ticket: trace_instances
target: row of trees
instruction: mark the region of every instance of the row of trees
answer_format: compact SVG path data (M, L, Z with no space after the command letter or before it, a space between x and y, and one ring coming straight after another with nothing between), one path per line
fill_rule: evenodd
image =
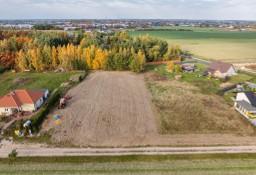
M48 24L35 24L32 28L32 29L39 30L60 30L60 28L56 26Z
M94 45L84 48L80 46L76 46L72 44L68 44L67 46L59 46L57 47L53 46L51 47L46 45L43 47L33 49L29 49L25 52L24 50L20 50L17 54L16 64L18 69L22 71L29 70L43 71L44 70L53 70L59 67L62 67L67 70L82 70L86 69L101 70L131 70L135 72L140 72L144 67L146 62L146 58L144 53L140 49L138 53L136 53L133 48L129 50L121 48L120 47L119 51L102 49L94 46Z
M81 30L71 37L70 37L64 32L41 32L37 31L21 32L17 31L17 33L13 32L0 32L4 37L0 42L0 63L5 67L14 68L23 71L28 69L40 71L47 70L53 70L60 66L67 70L85 69L122 70L132 70L139 73L144 68L146 61L157 61L175 59L179 59L180 49L178 46L174 46L168 49L168 43L160 39L154 38L148 35L135 38L130 37L126 32L120 32L110 35L94 32L85 34Z

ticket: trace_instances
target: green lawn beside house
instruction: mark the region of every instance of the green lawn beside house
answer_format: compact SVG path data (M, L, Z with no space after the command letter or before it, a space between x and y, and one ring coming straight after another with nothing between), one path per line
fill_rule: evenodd
M0 74L0 97L4 96L5 95L11 91L17 89L23 89L27 90L43 88L48 89L50 92L57 88L64 82L69 81L69 80L71 76L82 72L80 71L75 71L62 73L46 72L23 72L13 73L11 71Z

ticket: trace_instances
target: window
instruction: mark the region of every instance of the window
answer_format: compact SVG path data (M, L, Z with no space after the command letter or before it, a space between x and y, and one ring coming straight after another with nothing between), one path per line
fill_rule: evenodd
M8 108L5 108L5 111L8 111Z

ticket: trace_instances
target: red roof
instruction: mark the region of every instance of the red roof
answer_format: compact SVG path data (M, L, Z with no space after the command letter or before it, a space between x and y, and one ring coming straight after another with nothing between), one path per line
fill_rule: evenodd
M155 65L168 64L170 62L176 63L180 63L182 61L180 60L172 60L168 61L161 61L151 62L147 62L147 65Z
M4 97L0 99L0 107L12 107L16 108L21 106L22 104L17 96L12 94L9 94Z
M31 91L21 90L14 90L14 91L8 94L2 98L0 100L0 107L19 107L23 104L35 104L43 95L44 97L44 92Z
M232 66L231 64L218 61L214 61L209 65L208 70L209 72L220 71L222 73L226 73Z

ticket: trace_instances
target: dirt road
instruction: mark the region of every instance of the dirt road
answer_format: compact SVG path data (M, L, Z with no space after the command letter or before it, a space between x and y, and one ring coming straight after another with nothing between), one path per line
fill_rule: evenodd
M38 145L28 145L12 144L4 146L0 149L0 158L6 158L10 152L14 149L16 149L18 153L18 157L42 157L65 156L115 156L136 155L173 155L196 154L225 154L252 153L256 153L256 146L227 146L205 147L150 147L128 148L47 148L42 145L36 144Z

